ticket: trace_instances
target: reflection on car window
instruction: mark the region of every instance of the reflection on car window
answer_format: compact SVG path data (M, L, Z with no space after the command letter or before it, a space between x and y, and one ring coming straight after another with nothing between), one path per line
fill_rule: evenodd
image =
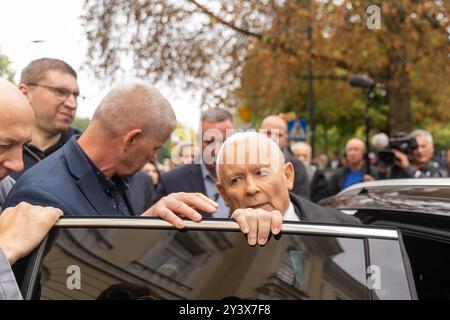
M377 275L375 276L379 277L379 282L378 286L374 286L376 296L381 299L410 299L410 295L409 288L407 284L406 272L402 258L399 243L380 239L369 239L370 257L371 266L375 266Z
M41 270L45 270L45 276L41 278L41 299L222 299L232 297L246 299L369 299L369 291L365 284L365 265L363 239L356 239L285 234L278 240L272 240L264 247L249 247L241 232L198 231L180 232L173 230L112 229L87 229L61 229L55 242L44 259ZM106 237L108 244L103 244ZM98 236L104 232L106 236ZM79 270L78 274L72 270Z

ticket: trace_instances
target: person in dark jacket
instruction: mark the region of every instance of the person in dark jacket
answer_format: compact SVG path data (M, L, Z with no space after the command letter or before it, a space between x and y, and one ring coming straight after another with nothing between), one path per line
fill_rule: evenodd
M342 213L334 209L319 206L288 191L293 189L294 179L294 168L290 162L286 162L283 154L277 145L265 135L254 132L245 133L237 133L226 140L219 152L217 158L218 189L232 213L231 217L239 224L242 232L247 234L249 245L263 245L267 242L270 232L275 235L279 233L282 228L283 221L313 222L343 224L360 224L359 219Z
M263 120L260 127L260 132L266 134L274 140L282 151L286 160L287 161L292 163L295 172L294 183L292 192L298 196L308 199L310 198L309 182L307 173L305 167L293 154L288 146L288 136L287 123L283 118L274 115L270 115Z
M297 158L297 159L303 163L305 167L307 172L310 185L310 197L311 201L316 203L325 198L332 195L328 186L328 182L323 172L317 168L317 166L311 164L312 152L311 147L305 142L299 141L290 146L293 153Z
M59 149L75 134L81 133L76 129L70 127L74 119L79 99L81 99L80 92L77 82L77 73L72 67L62 60L47 58L43 58L32 61L22 70L19 88L27 99L33 109L35 116L35 124L33 129L31 141L24 146L23 151L24 170L20 172L16 172L11 175L13 179L17 181L21 175L38 162L52 154Z

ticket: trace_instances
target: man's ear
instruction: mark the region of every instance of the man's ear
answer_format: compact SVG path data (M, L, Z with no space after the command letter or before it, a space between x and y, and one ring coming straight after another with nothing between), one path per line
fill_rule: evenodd
M28 99L28 95L30 91L30 88L25 84L21 83L18 88L19 88L19 89Z
M292 191L294 183L294 176L295 178L294 168L292 164L293 163L288 162L284 164L283 168L283 172L286 178L286 180L287 186L289 191Z
M217 180L216 185L218 191L224 201L225 205L228 207L230 207L228 199L226 195L225 189L221 181L219 180Z
M136 142L136 140L140 138L142 135L142 130L140 129L134 129L130 131L123 136L123 140L125 151L129 148L133 146Z

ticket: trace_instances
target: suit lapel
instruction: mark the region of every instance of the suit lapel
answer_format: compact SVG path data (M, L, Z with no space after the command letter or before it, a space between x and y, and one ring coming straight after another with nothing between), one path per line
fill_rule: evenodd
M195 192L199 192L207 196L206 189L200 164L193 164L190 169L190 176L189 181L188 181L192 188L191 190L195 190Z
M87 157L76 142L76 137L72 137L69 141L63 148L64 153L70 173L77 178L77 184L85 197L95 209L99 215L107 215L114 210L100 183L97 178Z
M131 215L134 216L136 215L137 208L136 211L133 205L130 201L131 197L130 190L130 188L127 188L125 192L125 195L124 200L127 207Z
M191 189L192 191L201 193L208 197L205 184L203 177L202 169L200 164L193 164L191 165L189 177L190 175L189 182L190 186L191 184ZM202 211L197 211L204 217L212 217L210 216L212 215Z
M77 183L81 191L90 203L100 215L110 215L114 210L111 205L110 201L106 195L99 182L95 175L88 173L80 179L79 179Z
M294 210L298 217L299 217L300 221L306 221L305 215L305 211L300 201L299 202L299 198L292 193L290 193L289 196L292 203L294 207Z

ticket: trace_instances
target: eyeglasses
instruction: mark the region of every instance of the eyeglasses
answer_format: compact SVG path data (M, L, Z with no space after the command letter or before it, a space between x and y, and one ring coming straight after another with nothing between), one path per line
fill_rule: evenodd
M55 96L61 99L67 99L72 95L73 95L76 101L83 100L81 101L85 100L85 97L80 95L78 92L73 92L64 88L48 86L34 83L30 83L26 85L33 86L42 87L47 89L55 94Z

